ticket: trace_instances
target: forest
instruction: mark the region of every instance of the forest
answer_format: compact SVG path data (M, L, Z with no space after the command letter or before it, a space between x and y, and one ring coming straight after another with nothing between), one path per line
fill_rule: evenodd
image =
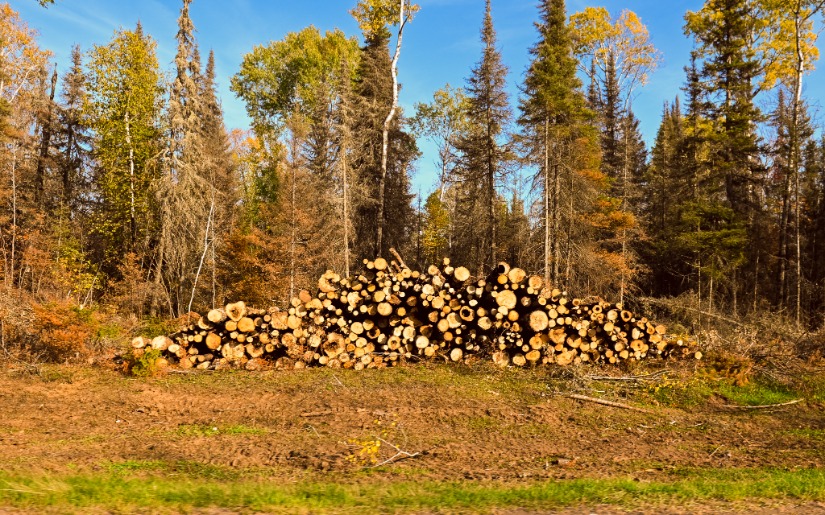
M247 130L226 127L217 90L214 54L202 54L190 12L198 3L182 0L172 69L159 63L156 40L140 24L116 30L109 41L87 48L73 47L70 68L59 77L51 51L38 45L38 33L7 3L0 4L0 279L0 347L6 355L23 352L58 361L86 356L105 338L166 331L177 317L239 300L258 307L285 306L302 290L312 290L327 269L348 277L368 261L396 250L419 270L447 258L482 278L504 260L571 294L634 306L660 305L738 322L767 316L790 331L817 331L825 304L825 140L809 109L803 86L818 57L817 40L825 5L821 0L706 0L699 10L684 13L684 34L694 44L681 87L664 107L652 149L646 145L631 105L663 59L640 17L628 9L616 14L595 6L570 14L563 0L540 0L535 13L535 40L517 99L510 96L490 0L478 14L482 52L461 86L445 85L408 113L399 106L398 67L403 66L404 30L421 9L410 0L358 0L340 16L354 16L362 34L306 28L250 49L231 79L231 90L244 102L253 125ZM410 177L425 139L437 148L439 175L428 196L416 200ZM38 0L44 9L58 8L49 0Z

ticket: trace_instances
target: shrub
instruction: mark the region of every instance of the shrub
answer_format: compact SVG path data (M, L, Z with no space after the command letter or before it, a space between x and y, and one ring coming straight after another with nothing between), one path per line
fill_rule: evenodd
M90 353L89 342L98 332L101 316L97 311L80 307L70 301L41 303L31 301L31 306L33 318L27 332L28 351L40 355L48 361L56 361L86 357Z
M125 372L137 377L155 377L161 374L165 367L165 359L163 359L161 351L151 348L145 349L135 349L129 352L124 358L124 366Z

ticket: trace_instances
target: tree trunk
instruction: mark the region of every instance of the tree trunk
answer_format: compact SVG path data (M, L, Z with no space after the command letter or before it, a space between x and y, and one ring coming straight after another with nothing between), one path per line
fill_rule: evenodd
M209 235L212 224L213 215L215 208L215 202L213 196L210 206L210 210L208 215L204 233L203 250L195 276L187 309L187 313L192 311L192 306L196 292L199 279L210 244L209 239Z
M57 70L56 66L51 79L51 85L49 98L45 120L43 122L42 132L39 153L37 161L35 181L36 195L37 202L42 208L44 204L45 188L46 162L48 158L52 132L52 115L57 79Z
M802 26L801 0L796 0L794 12L794 40L796 57L795 84L792 112L791 155L790 172L794 174L795 182L795 214L796 232L795 236L796 250L796 304L795 317L798 329L801 322L801 238L799 165L800 158L799 121L803 81L803 76L806 66L805 57L801 46L802 32ZM821 3L814 12L820 8Z
M407 20L405 15L406 3L409 0L400 0L399 15L399 29L397 35L396 49L391 64L391 72L393 83L393 99L390 111L384 122L382 136L382 149L381 174L379 184L376 244L375 255L380 256L382 251L383 243L383 235L385 204L385 195L388 160L389 132L391 124L397 110L398 104L398 87L397 66L400 55L403 33L404 28Z
M350 251L349 242L350 238L349 233L349 204L348 197L349 193L348 186L348 166L347 161L348 143L348 139L345 137L340 149L341 155L341 168L343 188L342 194L343 214L343 226L344 260L344 272L347 277L350 275Z
M544 223L545 227L544 242L544 280L547 285L551 285L551 247L550 241L551 237L550 222L551 217L550 208L550 183L549 132L549 117L545 114L544 125L544 209L545 215Z
M129 155L129 173L130 183L129 187L130 197L130 242L134 245L136 238L136 208L135 191L136 187L135 182L135 171L134 148L132 142L130 124L130 114L128 109L124 115L126 134L126 143L128 147Z

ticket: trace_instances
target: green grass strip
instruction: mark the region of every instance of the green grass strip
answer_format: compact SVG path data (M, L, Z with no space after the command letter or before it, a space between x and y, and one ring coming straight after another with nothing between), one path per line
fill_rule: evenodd
M363 478L357 483L287 483L263 480L224 481L182 476L170 477L151 475L144 477L108 471L98 474L31 477L0 473L0 505L33 510L47 507L69 511L93 508L119 511L182 511L200 508L240 508L297 513L316 512L398 513L424 511L464 511L483 512L498 508L548 508L581 505L608 504L628 507L710 501L778 500L825 501L825 471L810 469L790 471L766 469L735 469L731 470L692 470L674 474L669 482L642 482L629 479L585 479L532 482L523 485L491 482L395 482L377 477Z

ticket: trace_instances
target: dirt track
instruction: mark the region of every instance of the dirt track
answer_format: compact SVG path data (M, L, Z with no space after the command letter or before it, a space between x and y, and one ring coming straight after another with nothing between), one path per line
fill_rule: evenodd
M56 368L43 376L0 373L0 469L53 472L93 470L121 463L153 461L213 466L285 479L353 470L346 456L356 454L359 442L383 431L387 441L419 456L393 465L385 474L437 480L605 477L629 476L642 481L664 479L675 470L693 467L753 467L808 468L825 466L825 408L817 403L803 403L776 411L730 412L712 402L689 410L657 407L651 415L572 400L552 393L561 384L536 372L518 371L507 372L463 367L430 367L350 373L319 370L284 372L173 375L151 380L130 379L109 370L86 368Z

